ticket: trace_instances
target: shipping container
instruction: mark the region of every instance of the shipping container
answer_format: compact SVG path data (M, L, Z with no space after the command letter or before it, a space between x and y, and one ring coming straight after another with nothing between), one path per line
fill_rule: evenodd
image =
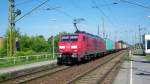
M115 41L113 44L113 50L115 50Z
M106 50L113 50L113 41L107 38L105 38L105 40Z
M127 48L126 44L123 44L123 49Z
M115 43L115 49L122 49L122 43L116 42Z
M122 49L122 43L118 43L119 45L119 49Z
M115 49L119 49L119 45L118 42L115 42Z

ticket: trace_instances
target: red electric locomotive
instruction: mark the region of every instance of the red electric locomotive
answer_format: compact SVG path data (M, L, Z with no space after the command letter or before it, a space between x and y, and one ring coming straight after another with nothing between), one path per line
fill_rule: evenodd
M78 63L82 61L93 57L93 56L97 56L103 52L105 52L106 51L105 46L105 42L102 38L98 37L98 36L83 32L77 32L79 33L69 34L64 34L60 35L60 40L58 46L59 44L59 52L60 54L57 59L57 63L60 64L67 64Z

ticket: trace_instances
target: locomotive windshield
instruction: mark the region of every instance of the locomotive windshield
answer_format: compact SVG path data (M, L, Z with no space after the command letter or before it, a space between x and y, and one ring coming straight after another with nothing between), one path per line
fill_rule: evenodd
M61 39L61 41L69 41L69 36L62 36Z
M75 36L70 36L70 41L77 41L78 39L77 35L73 35Z
M78 36L76 35L66 35L61 37L61 41L70 42L78 41Z

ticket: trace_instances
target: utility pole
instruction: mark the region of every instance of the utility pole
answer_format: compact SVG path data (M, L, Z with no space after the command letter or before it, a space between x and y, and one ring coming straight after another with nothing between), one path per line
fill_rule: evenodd
M17 9L16 11L15 8L15 0L8 0L8 31L9 29L8 39L6 40L10 41L8 43L8 56L13 56L15 53L16 49L16 45L15 30L15 23L23 18L28 15L31 14L31 13L39 8L49 1L50 0L46 0L42 3L37 6L27 13L18 19L16 21L15 18L21 14L21 10Z
M105 38L105 31L104 22L104 18L102 16L102 20L103 30L103 38Z
M9 44L8 46L9 43L8 36L6 37L7 45L7 56L9 56Z
M99 23L98 26L98 36L100 36L99 27Z
M139 43L141 43L141 30L142 30L139 24Z
M117 33L115 33L115 41L117 41Z
M8 41L9 45L8 48L9 46L8 52L9 50L9 56L13 56L15 48L15 32L14 34L15 26L15 1L13 0L8 0L8 12L9 10L8 15L8 26L9 32L8 37L9 41L8 39L9 43Z
M55 46L54 41L54 37L53 35L52 39L53 51L53 60L55 57Z

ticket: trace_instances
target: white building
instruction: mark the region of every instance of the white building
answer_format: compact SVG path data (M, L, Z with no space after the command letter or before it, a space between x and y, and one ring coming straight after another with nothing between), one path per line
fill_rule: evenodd
M145 51L146 54L150 53L150 34L146 34L148 35L144 35L144 39Z

